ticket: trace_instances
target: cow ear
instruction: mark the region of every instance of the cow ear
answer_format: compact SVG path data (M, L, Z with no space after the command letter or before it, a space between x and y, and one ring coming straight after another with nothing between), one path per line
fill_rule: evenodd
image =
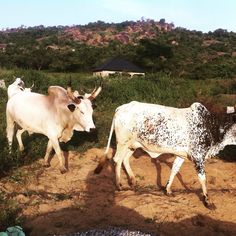
M74 111L76 107L74 104L70 104L67 106L70 111L73 112L74 112Z

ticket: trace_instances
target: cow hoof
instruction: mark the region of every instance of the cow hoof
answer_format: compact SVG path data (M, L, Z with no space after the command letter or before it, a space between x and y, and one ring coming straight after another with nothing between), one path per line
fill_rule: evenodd
M64 168L60 168L60 173L63 174L67 172L67 169L63 167Z
M129 186L132 188L134 188L136 185L136 180L134 178L130 178L129 182Z
M168 193L165 194L170 197L175 197L175 194L172 192Z
M49 168L50 166L50 164L49 163L45 163L42 165L46 168Z
M118 191L122 191L122 185L120 184L116 184L117 188Z
M130 186L130 190L136 191L135 190L137 189L137 185L135 184L131 185Z
M210 210L216 210L216 208L215 204L208 199L206 198L204 198L204 206Z
M165 195L172 197L174 197L175 196L171 190L167 190L165 187L164 190Z

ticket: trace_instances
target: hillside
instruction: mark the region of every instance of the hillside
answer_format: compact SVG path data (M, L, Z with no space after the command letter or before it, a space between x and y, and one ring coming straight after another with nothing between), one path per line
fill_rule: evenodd
M141 19L140 21L128 21L120 23L107 23L100 21L86 25L60 26L49 27L39 26L26 28L22 27L14 29L7 29L0 32L0 68L5 68L9 69L14 67L28 69L44 70L68 72L69 71L90 71L111 57L123 57L132 61L142 68L147 72L162 72L173 75L177 77L184 77L192 79L223 78L234 78L236 74L236 33L227 31L223 29L217 29L213 32L203 33L200 31L190 31L180 27L175 28L173 23L166 23L164 18L159 21Z
M137 43L141 39L148 38L146 39L151 39L155 38L157 34L170 31L174 29L174 23L166 23L164 19L162 19L158 22L153 20L146 20L142 19L141 21L128 21L120 23L111 23L111 24L99 21L82 26L83 25L68 26L48 27L40 26L25 28L23 27L11 29L7 29L3 31L1 31L2 37L6 39L7 37L11 38L12 34L29 34L34 33L34 40L39 41L49 40L49 37L56 36L58 40L69 40L87 44L89 45L98 46L106 45L113 41L115 41L126 44L129 43ZM6 48L8 39L4 41L6 42L0 45L2 49Z
M91 23L86 27L70 27L64 31L64 37L69 38L72 40L81 42L85 43L89 45L93 45L97 46L106 45L113 41L116 41L125 44L131 43L132 44L136 43L140 40L145 38L150 39L154 39L157 35L161 33L170 31L174 29L174 25L167 23L164 21L157 22L153 20L141 21L133 22L124 22L120 24L106 24L102 22Z

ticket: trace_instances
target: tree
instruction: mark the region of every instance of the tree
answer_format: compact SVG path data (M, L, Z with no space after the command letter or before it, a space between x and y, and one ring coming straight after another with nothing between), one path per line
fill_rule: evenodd
M159 24L160 24L164 25L165 23L165 19L163 18L159 20Z

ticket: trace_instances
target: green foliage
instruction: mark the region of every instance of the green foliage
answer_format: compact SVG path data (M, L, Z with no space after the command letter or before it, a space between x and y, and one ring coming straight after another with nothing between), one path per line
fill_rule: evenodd
M0 192L0 231L5 231L7 227L11 226L12 225L18 225L23 222L22 221L22 220L18 215L21 210L17 205L17 204L15 201L11 200L9 200L4 192Z
M92 147L104 147L107 143L110 128L115 109L122 104L136 100L141 102L156 103L168 106L181 107L188 107L192 102L199 101L203 102L213 98L216 101L220 94L235 92L235 81L225 80L192 80L174 77L169 74L161 73L148 74L144 77L139 77L133 78L122 76L107 78L103 79L103 88L102 92L95 101L97 107L94 111L94 119L97 129L96 133L92 134L83 132L75 132L71 140L66 144L60 144L64 151L75 150L73 151L83 152ZM18 145L15 138L12 153L9 153L6 136L6 121L5 112L7 100L7 95L6 90L0 89L0 178L22 165L29 164L44 156L47 142L47 138L42 135L34 134L30 136L25 133L22 139L26 149L22 154L18 149ZM34 91L46 94L47 90L50 85L58 85L66 87L69 78L71 79L73 88L78 90L82 89L87 91L91 91L96 83L98 83L100 78L95 78L83 73L48 73L31 70L20 70L16 69L11 71L5 70L0 70L0 79L5 79L7 85L13 82L13 75L18 76L23 76L27 87L29 87L34 82ZM4 193L0 193L0 224L2 229L10 224L14 225L20 221L17 215L20 210L14 202L8 201ZM225 151L220 153L221 158L229 160L234 160L235 147L228 147ZM12 181L21 181L22 177L22 172L11 176ZM233 102L227 100L225 106Z
M62 147L66 150L76 150L80 152L92 147L101 147L106 145L108 135L113 115L116 108L121 105L135 100L141 102L154 103L177 107L186 107L195 101L208 102L210 98L214 97L216 99L220 94L235 93L235 81L207 80L208 87L205 80L191 80L174 77L169 74L161 73L155 73L153 74L148 74L144 77L129 78L123 75L115 77L107 78L103 79L103 90L95 102L97 106L94 112L94 118L97 129L97 134L89 134L82 132L75 132L72 140ZM7 98L6 90L1 89L0 98L0 106L1 112L0 121L0 146L1 150L0 155L0 171L1 175L10 170L11 168L26 164L31 163L35 160L44 156L47 142L47 138L38 134L34 134L30 136L25 132L23 136L23 140L26 150L23 154L18 151L18 145L14 139L13 152L10 155L7 147L6 130L6 120L5 113ZM77 73L48 73L31 70L16 70L11 70L13 71L3 70L0 71L0 79L5 79L7 86L14 81L13 75L20 76L24 76L26 87L30 87L34 83L33 91L46 94L47 90L50 85L58 85L66 88L69 79L71 79L73 88L80 90L91 91L96 83L101 79L92 77L87 74Z
M118 56L123 57L132 61L148 72L160 72L171 73L171 76L189 78L187 79L233 78L236 74L235 60L236 44L236 33L227 31L222 29L218 29L213 32L203 33L200 31L190 31L179 27L169 31L158 30L154 21L148 20L147 22L143 21L128 21L116 24L112 23L111 24L100 21L83 26L76 26L70 30L78 30L82 36L87 37L87 41L76 40L67 33L68 28L63 26L55 27L46 27L42 26L18 29L7 32L0 32L0 40L3 45L6 45L4 49L0 51L0 68L5 68L9 69L16 68L43 70L48 70L52 72L75 72L90 71L101 64L109 58ZM164 19L159 20L159 26L166 24ZM119 41L119 37L125 41ZM89 41L93 38L93 44Z

